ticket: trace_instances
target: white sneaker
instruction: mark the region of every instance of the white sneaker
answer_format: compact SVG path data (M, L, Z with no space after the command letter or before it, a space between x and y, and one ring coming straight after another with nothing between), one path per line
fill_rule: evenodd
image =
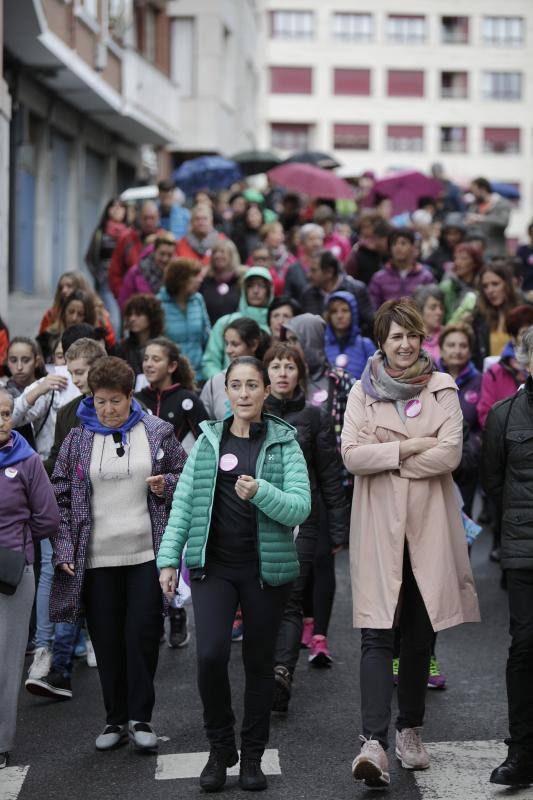
M97 662L93 646L91 640L87 638L86 641L86 662L88 667L97 667Z
M360 753L354 760L352 764L352 774L355 780L364 780L367 787L374 789L386 787L390 785L390 779L388 759L385 751L379 741L359 735L362 745Z
M50 673L52 664L52 651L46 647L37 648L31 665L28 672L28 677L33 680L40 680Z
M420 736L420 728L406 728L401 731L396 731L396 756L400 761L403 768L413 770L424 770L428 768L430 764L429 756Z
M152 726L148 723L138 722L140 721L130 720L128 725L129 731L129 738L137 751L152 751L156 749L158 745L157 741L157 737Z

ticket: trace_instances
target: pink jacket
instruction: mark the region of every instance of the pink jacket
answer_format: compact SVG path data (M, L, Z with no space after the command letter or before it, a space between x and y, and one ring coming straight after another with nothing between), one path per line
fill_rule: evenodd
M478 417L481 427L485 427L487 416L493 405L497 402L515 394L519 385L509 370L504 367L500 362L492 366L483 374L481 386L480 397L477 407Z
M155 294L140 270L139 264L136 264L129 269L125 275L119 292L118 301L121 310L123 310L129 298L133 295L138 293Z

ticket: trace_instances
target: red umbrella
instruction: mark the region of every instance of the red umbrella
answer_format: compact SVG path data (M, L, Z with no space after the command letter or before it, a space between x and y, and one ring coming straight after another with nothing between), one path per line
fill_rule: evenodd
M287 189L305 194L311 197L318 197L326 199L353 199L354 191L346 181L326 170L308 164L298 163L285 163L268 171L269 178Z
M442 190L442 183L417 171L410 170L398 172L375 182L372 193L387 197L392 200L394 214L399 214L416 210L419 198L425 196L436 198Z

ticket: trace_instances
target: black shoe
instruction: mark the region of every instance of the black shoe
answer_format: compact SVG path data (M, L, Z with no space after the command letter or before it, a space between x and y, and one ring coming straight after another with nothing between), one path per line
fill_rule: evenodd
M241 758L240 766L239 783L243 790L256 791L261 791L267 789L267 780L261 768L261 759L254 759L245 756Z
M277 665L274 669L275 684L272 711L276 713L287 713L291 692L292 678L289 671L285 666Z
M178 648L186 646L190 638L187 625L187 616L185 608L171 608L169 610L169 625L168 646L171 648Z
M491 783L507 786L525 786L533 784L533 760L532 755L524 752L510 754L503 763L492 772L490 779Z
M57 699L72 699L71 679L52 669L49 674L41 679L34 679L28 678L25 683L25 688L31 693L37 695Z
M9 753L7 752L2 752L4 753L0 753L0 769L2 769L7 768L7 767L9 763Z
M211 749L208 761L201 773L200 778L200 784L201 788L208 792L216 792L221 790L225 786L227 768L235 765L238 761L238 754L236 750Z

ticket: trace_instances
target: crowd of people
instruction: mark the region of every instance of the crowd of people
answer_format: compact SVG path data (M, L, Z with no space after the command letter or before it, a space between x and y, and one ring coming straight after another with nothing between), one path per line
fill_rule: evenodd
M387 750L394 685L399 693L394 752L405 769L426 769L430 762L421 737L427 690L447 687L436 653L437 632L480 617L469 552L483 524L491 524L493 561L499 561L509 598L512 642L507 669L510 732L508 757L490 779L505 786L533 783L533 545L532 522L533 222L527 244L510 254L505 237L510 205L482 177L472 182L470 207L448 187L438 199L421 198L418 210L395 219L384 197L346 217L328 201L309 201L282 191L199 192L188 209L175 202L172 182L159 183L159 201L146 201L135 210L116 198L108 202L86 253L86 268L65 272L33 338L13 336L0 320L0 644L0 768L7 766L14 743L18 693L26 656L32 657L23 686L31 695L70 700L74 659L82 656L99 672L106 722L94 745L103 752L130 740L138 751L156 750L154 679L162 637L173 650L189 644L188 600L193 602L200 693L210 754L199 783L208 793L224 787L227 769L239 762L228 672L232 641L241 641L245 677L239 784L245 791L267 788L260 762L269 737L270 713L287 714L300 651L314 668L331 668L335 662L328 635L335 595L335 555L349 546L355 627L361 629L361 750L351 766L354 778L376 788L390 784Z

